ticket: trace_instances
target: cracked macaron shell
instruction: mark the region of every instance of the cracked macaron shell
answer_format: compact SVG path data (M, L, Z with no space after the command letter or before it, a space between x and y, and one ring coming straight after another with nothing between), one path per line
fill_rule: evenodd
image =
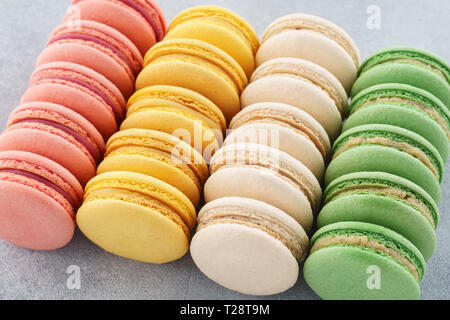
M155 44L163 39L167 28L165 19L162 11L156 1L148 0L72 0L72 6L64 21L73 21L74 24L79 20L91 20L106 24L122 33L130 39L136 46L139 50L142 56Z
M195 209L189 199L179 190L162 181L149 176L138 173L118 171L100 174L88 183L84 203L79 210L77 216L77 223L83 233L92 241L107 251L122 257L143 262L160 264L174 261L185 255L189 248L190 230L194 227L196 220L196 214Z
M282 292L293 286L297 281L299 269L298 262L302 260L306 254L309 242L306 233L297 222L282 211L263 202L249 199L232 197L219 199L207 204L199 213L199 226L191 246L191 254L196 264L210 279L228 288L245 294L260 295L268 295Z
M48 103L35 102L22 105L14 110L9 118L7 130L0 137L0 150L17 150L35 153L48 158L58 163L67 169L84 185L95 175L96 166L102 158L105 147L102 136L89 121L71 110L62 106Z
M86 21L80 20L75 23L67 22L57 27L50 36L47 46L38 58L36 64L36 68L46 63L59 61L76 63L90 68L103 75L117 86L126 99L133 93L136 77L142 68L143 58L139 51L130 40L118 31L106 25L93 21Z
M75 227L75 211L82 202L83 194L83 189L75 177L63 167L49 159L32 153L19 151L0 152L0 201L2 209L0 216L0 237L8 242L25 248L37 250L53 250L63 247L72 239Z
M167 35L165 39L188 38L204 41L221 49L226 52L239 63L249 79L255 68L255 56L260 44L257 34L247 21L230 10L217 6L210 6L198 6L187 9L175 17L171 24Z
M306 281L310 286L321 298L331 300L349 300L353 299L382 300L417 300L420 296L420 283L425 272L425 262L419 250L409 241L400 235L386 228L376 225L358 222L343 222L327 226L318 231L311 240L312 253L306 262L303 270ZM382 287L378 290L371 290L368 284L368 279L376 270L380 272Z
M425 138L433 144L440 153L444 161L447 161L449 149L448 142L450 138L450 114L445 106L441 101L431 94L421 89L407 85L399 84L383 84L368 88L359 93L352 101L350 108L351 115L344 125L344 131L359 125L368 124L388 124L401 127L417 133Z
M352 90L352 97L356 96L361 91L375 85L387 83L399 83L414 86L429 92L439 99L450 109L450 68L447 63L443 59L432 53L419 49L408 47L390 47L382 50L374 54L363 63L359 72L359 77Z
M118 125L123 119L126 103L122 95L115 85L100 74L84 66L72 63L62 62L55 62L42 65L35 70L30 79L30 86L21 98L21 104L32 102L47 102L62 105L80 114L94 125L106 140L117 131Z
M216 104L221 110L228 121L240 111L239 96L247 85L247 79L242 69L232 57L220 49L202 41L191 39L176 39L172 40L166 40L154 46L146 55L144 69L138 77L136 84L137 90L154 85L166 85L182 87L198 92Z
M145 174L161 180L175 187L185 194L191 201L195 207L198 205L204 184L209 175L208 167L201 155L189 145L174 137L166 133L151 130L135 129L124 130L112 136L107 145L107 150L104 161L100 165L98 169L98 174L114 171L127 171Z
M421 252L426 260L430 259L436 247L436 235L435 230L439 222L439 210L436 204L426 191L410 181L394 175L380 172L362 172L346 175L335 180L328 186L324 193L324 207L318 217L318 229L333 223L348 221L359 221L383 226L402 235L413 243Z
M321 66L328 70L336 76L342 84L346 91L349 93L356 78L360 62L359 50L350 36L341 28L335 24L322 18L307 14L291 14L282 17L274 21L266 30L264 34L261 47L256 57L258 67L265 62L275 58L284 57L300 58L308 60Z

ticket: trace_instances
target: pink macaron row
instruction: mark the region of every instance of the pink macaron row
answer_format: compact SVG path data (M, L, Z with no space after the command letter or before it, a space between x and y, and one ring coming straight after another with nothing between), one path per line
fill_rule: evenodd
M73 237L75 226L75 215L83 199L83 186L96 175L97 166L103 158L105 150L105 141L117 131L126 113L126 100L134 91L135 80L143 65L143 54L165 36L166 22L158 5L153 0L74 0L71 7L62 24L54 29L50 36L46 47L37 59L36 68L31 77L28 88L22 97L20 106L11 113L5 130L0 137L0 238L18 246L36 250L53 250L65 246Z

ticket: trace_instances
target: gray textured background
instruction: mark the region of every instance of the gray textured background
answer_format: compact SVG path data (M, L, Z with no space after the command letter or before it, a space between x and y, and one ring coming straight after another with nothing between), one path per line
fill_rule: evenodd
M75 238L67 247L55 252L41 253L15 247L0 240L0 299L249 299L256 299L229 291L210 281L197 270L189 255L177 262L161 266L149 265L118 258L103 251L89 241L78 231ZM273 20L284 14L299 12L316 14L337 23L350 33L359 47L363 58L383 47L394 45L410 45L430 50L450 61L450 21L447 16L450 11L450 1L446 0L339 0L285 0L281 1L267 0L159 0L169 22L181 11L189 6L203 4L217 4L231 9L248 19L261 37L266 26ZM32 72L35 60L45 45L48 35L61 21L71 0L0 0L0 130L3 130L9 113L15 108L27 86L28 79ZM443 200L440 206L442 219L438 231L438 248L433 258L429 261L426 275L422 285L422 299L450 299L450 228L449 205L450 169L448 165L443 186ZM298 284L286 293L268 298L277 299L318 299L301 277ZM366 11L369 5L379 5L382 11L382 30L369 30L366 26L368 15ZM66 288L67 268L72 265L80 266L82 279L81 290L70 290Z

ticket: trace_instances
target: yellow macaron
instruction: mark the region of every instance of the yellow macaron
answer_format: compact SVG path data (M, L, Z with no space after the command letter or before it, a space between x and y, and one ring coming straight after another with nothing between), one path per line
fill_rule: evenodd
M205 159L210 159L223 142L223 138L226 128L226 123L224 115L220 110L213 102L201 95L191 90L172 86L151 86L138 91L132 96L128 102L128 110L126 119L121 126L121 130L131 129L135 128L161 131L176 136L196 149L201 152Z
M156 45L147 53L143 70L137 79L136 90L155 85L170 85L189 89L201 94L216 104L224 114L227 121L240 111L240 95L249 82L244 72L237 62L225 52L218 48L203 41L188 39L177 39L163 41Z
M260 44L257 34L247 21L230 10L217 6L207 5L209 6L198 6L190 8L184 11L177 16L170 25L168 33L165 38L165 40L182 38L189 39L198 39L209 43L225 51L239 63L249 79L255 67L255 56L259 48Z
M161 180L175 187L181 191L190 199L194 206L198 204L204 183L208 177L208 167L201 154L190 146L179 139L166 133L152 130L138 129L129 129L117 133L110 138L107 145L107 149L104 160L99 166L98 171L99 174L107 172L118 171L127 171L145 174Z
M189 246L190 232L196 222L196 211L189 199L181 192L163 181L138 173L118 171L106 173L99 175L90 181L86 188L85 200L77 215L77 223L82 232L93 242L110 253L130 259L143 262L160 264L175 261L187 253Z

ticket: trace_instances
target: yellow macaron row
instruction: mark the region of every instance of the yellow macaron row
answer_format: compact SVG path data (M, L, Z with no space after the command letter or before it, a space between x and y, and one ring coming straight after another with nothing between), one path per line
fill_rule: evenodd
M191 232L196 224L196 207L201 203L204 185L209 176L208 162L223 143L228 123L240 110L240 96L247 86L249 78L255 67L255 55L259 46L258 36L246 21L229 10L214 6L202 6L186 10L175 19L166 38L149 50L145 57L144 67L136 82L137 92L130 97L127 106L127 116L121 126L121 131L111 137L107 144L105 156L97 171L98 175L87 184L84 203L78 212L77 221L82 232L92 241L107 251L125 258L150 263L167 263L183 257L188 251Z

